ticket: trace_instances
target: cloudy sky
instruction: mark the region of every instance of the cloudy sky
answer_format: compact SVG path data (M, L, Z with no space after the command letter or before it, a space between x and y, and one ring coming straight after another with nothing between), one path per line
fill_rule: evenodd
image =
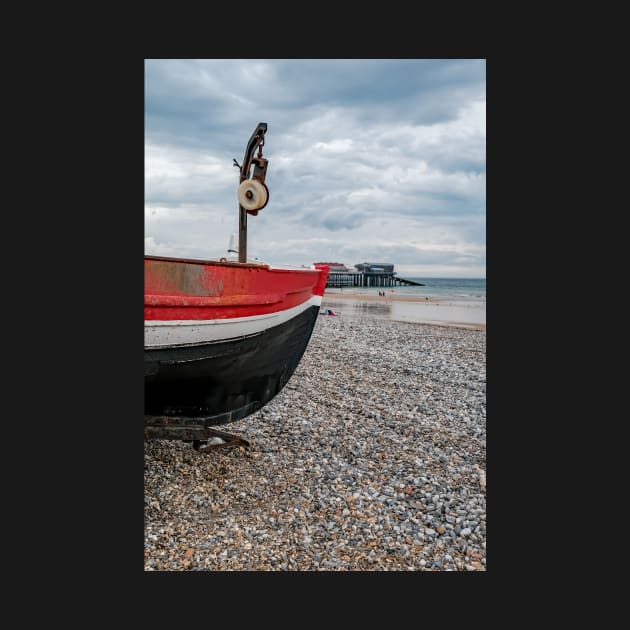
M260 121L268 124L263 154L269 161L266 182L270 191L269 203L256 217L248 216L248 258L281 265L300 265L323 261L341 262L351 267L360 262L391 262L402 277L486 277L486 60L434 59L389 60L183 60L145 59L145 254L199 258L226 256L231 234L238 234L238 171L232 160L242 162L247 141Z

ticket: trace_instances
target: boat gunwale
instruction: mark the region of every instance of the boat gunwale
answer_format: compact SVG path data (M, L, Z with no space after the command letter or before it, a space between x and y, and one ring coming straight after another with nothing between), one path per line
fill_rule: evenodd
M191 264L208 265L214 265L232 267L244 267L269 268L269 265L265 263L241 263L237 261L194 259L162 256L150 255L144 254L144 260L152 260L170 262L179 262Z
M219 266L237 268L248 268L266 270L272 272L284 272L291 273L295 272L308 273L320 273L322 270L318 268L296 267L287 266L285 267L276 267L267 263L255 263L251 262L243 263L237 261L194 259L162 256L150 255L144 254L145 261L159 261L190 264Z

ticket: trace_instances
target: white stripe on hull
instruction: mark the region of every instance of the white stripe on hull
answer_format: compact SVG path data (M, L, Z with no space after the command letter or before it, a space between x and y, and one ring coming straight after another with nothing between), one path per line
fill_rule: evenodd
M273 313L246 317L209 320L170 320L166 321L154 320L145 321L144 346L148 349L156 349L225 340L258 333L270 328L284 323L313 306L321 307L322 296L312 296L309 300L293 308Z

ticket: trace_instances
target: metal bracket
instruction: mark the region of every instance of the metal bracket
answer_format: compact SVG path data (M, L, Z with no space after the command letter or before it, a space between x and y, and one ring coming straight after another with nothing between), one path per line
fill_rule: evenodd
M247 410L250 406L240 409L232 418L232 413L220 414L216 416L201 416L195 417L173 416L159 416L145 415L144 439L160 439L188 441L193 443L193 448L199 452L205 452L212 449L239 446L249 447L249 442L239 436L215 429L212 425L216 424L218 420L234 420L249 414ZM257 403L253 403L253 409L257 408Z
M240 174L240 182L248 179L252 163L262 160L265 164L260 166L262 167L266 173L266 160L262 157L262 147L264 144L264 136L267 130L267 124L261 121L257 126L249 140L246 148ZM259 154L256 159L253 154L257 147L259 150Z
M246 148L243 161L240 170L240 183L249 178L251 167L254 163L254 171L252 179L258 179L265 187L264 180L266 175L267 165L267 160L262 157L262 148L264 145L264 139L268 124L260 121L249 140ZM247 263L247 216L248 212L239 204L239 252L238 259L240 263ZM257 147L259 150L258 156L254 158L254 153ZM254 216L258 214L257 210L249 212Z
M258 157L251 160L254 165L254 171L251 179L257 180L264 184L267 169L268 161L266 158Z

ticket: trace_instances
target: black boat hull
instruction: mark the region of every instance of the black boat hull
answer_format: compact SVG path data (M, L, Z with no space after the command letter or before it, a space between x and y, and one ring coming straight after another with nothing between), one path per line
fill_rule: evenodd
M255 334L227 340L162 349L145 349L145 416L174 416L186 418L204 418L205 426L226 424L249 415L267 403L279 393L294 373L306 349L319 313L319 306L312 306L288 321Z

